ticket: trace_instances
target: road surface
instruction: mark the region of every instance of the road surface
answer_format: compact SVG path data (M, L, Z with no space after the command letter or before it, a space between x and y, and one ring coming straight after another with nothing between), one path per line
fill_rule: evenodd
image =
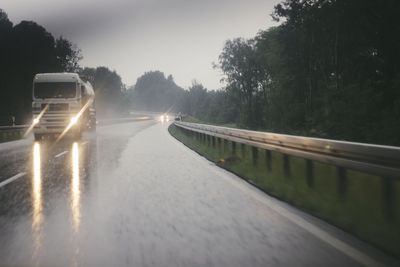
M219 168L187 148L168 134L167 125L152 121L112 124L99 127L96 134L86 134L80 142L64 141L57 143L35 143L31 139L0 144L0 266L242 266L365 266L394 265L399 263L365 244L332 227L265 194L235 176Z

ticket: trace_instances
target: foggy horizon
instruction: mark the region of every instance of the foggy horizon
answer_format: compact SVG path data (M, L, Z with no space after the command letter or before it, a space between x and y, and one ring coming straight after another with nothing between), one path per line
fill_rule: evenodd
M212 63L217 61L226 40L239 37L248 38L254 37L258 31L277 25L271 18L272 9L279 1L275 0L271 1L252 0L249 4L237 0L211 1L187 1L177 0L165 2L160 0L144 1L132 1L120 0L112 2L104 0L100 1L89 0L82 3L75 1L60 1L56 2L44 0L39 1L27 0L23 5L7 0L0 8L4 10L15 25L24 20L31 20L39 24L56 37L62 36L70 40L82 50L83 59L80 64L84 67L107 66L121 75L123 81L128 87L134 85L138 77L149 71L160 70L167 75L171 74L178 85L186 89L190 86L193 80L200 82L208 89L217 89L223 86L220 82L222 76L219 70L213 68Z

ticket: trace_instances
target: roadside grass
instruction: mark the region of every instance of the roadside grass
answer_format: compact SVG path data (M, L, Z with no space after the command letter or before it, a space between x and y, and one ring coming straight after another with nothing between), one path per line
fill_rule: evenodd
M195 135L189 134L172 124L169 128L170 134L187 146L221 167L236 174L265 192L289 203L346 231L370 243L395 256L400 258L400 180L392 180L391 188L394 198L389 204L385 192L386 184L384 178L350 170L343 170L331 165L317 162L308 162L304 159L290 156L285 158L283 154L251 147L216 138L202 139ZM308 168L308 164L312 164L312 171Z

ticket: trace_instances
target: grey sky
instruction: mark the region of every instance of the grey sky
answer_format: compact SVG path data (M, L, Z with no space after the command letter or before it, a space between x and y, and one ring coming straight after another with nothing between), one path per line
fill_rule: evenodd
M252 37L260 30L276 25L270 18L273 8L280 0L130 0L2 0L0 7L8 13L9 17L15 24L23 20L33 20L42 25L56 37L62 35L77 44L83 51L84 59L80 64L93 67L102 65L116 70L127 85L133 85L138 77L146 71L153 70L160 70L167 74L172 74L178 84L184 87L188 87L194 78L210 89L215 89L222 86L219 82L221 75L218 71L212 68L212 62L216 62L226 39L238 37Z

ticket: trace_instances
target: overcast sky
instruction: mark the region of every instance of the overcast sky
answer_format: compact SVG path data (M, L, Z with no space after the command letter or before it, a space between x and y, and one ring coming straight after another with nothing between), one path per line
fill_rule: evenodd
M117 71L127 85L133 85L138 77L146 71L153 70L162 70L166 75L172 74L177 84L187 88L194 78L210 89L215 89L221 87L220 81L221 75L218 70L212 69L212 62L217 62L225 40L237 37L251 38L261 29L265 29L275 25L270 16L274 6L281 0L94 0L1 0L0 8L7 12L11 21L16 24L23 20L32 20L42 25L56 37L62 35L78 45L82 50L84 58L80 65L93 67L98 66L106 66Z

